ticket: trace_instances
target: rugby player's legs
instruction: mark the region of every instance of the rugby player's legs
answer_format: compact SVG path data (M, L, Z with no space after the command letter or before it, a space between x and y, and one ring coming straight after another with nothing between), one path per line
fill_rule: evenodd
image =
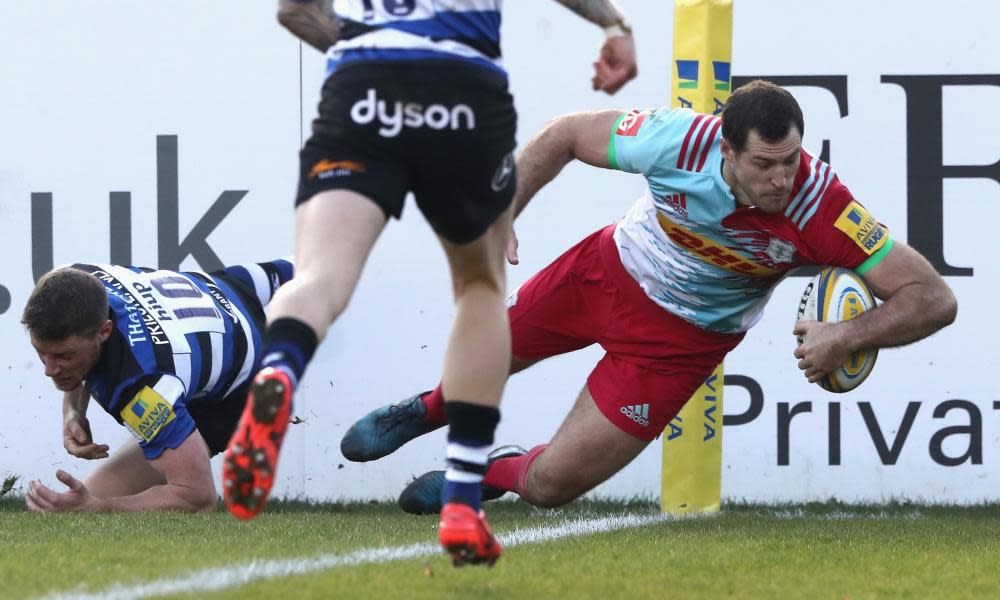
M486 476L486 485L519 493L526 501L539 506L558 506L569 502L604 481L632 461L657 436L725 356L743 337L707 332L664 311L649 298L621 264L613 238L614 227L608 227L581 243L572 279L592 282L580 288L580 297L575 303L587 307L586 315L597 342L607 351L590 375L572 410L548 446L539 446L522 456L502 458L491 464ZM538 320L539 325L560 322L553 314ZM536 337L540 345L557 333L550 329L548 334ZM525 316L547 316L536 308L525 312ZM523 354L520 341L515 334L515 354Z
M116 451L111 453L108 459L101 462L99 467L84 480L84 484L92 495L102 498L109 498L136 495L154 486L167 484L165 477L150 465L137 441L130 439Z
M531 462L518 492L522 499L536 506L553 507L564 505L605 481L632 461L651 441L627 434L606 418L596 405L588 389L585 385L571 410L548 446Z
M446 398L459 398L465 402L488 406L498 406L510 365L510 332L505 305L505 278L504 251L512 217L512 209L507 209L482 235L471 243L457 244L439 237L448 259L451 275L456 311L445 355L442 384Z
M309 200L298 205L295 216L295 276L286 284L280 287L267 308L269 323L283 317L296 318L312 328L318 339L322 339L328 328L346 307L359 279L371 250L387 222L387 215L378 205L362 194L348 189L334 189L318 193Z
M609 478L631 462L664 428L698 387L711 373L724 351L709 350L701 355L701 365L679 364L667 357L627 355L615 344L602 340L608 352L595 367L575 404L548 445L537 447L524 456L501 460L512 461L507 465L497 465L501 489L510 489L535 506L554 507L568 503ZM655 339L668 348L674 343L669 337L636 337L637 340ZM491 486L495 479L487 474Z

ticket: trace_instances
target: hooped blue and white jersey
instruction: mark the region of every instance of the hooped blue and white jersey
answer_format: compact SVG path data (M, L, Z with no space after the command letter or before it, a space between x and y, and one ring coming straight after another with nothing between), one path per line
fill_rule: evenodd
M338 41L327 52L327 77L343 64L354 61L458 60L485 66L506 75L501 63L500 35L501 13L501 0L334 0L333 10L342 25Z
M613 168L645 176L647 189L616 227L615 238L622 264L652 300L671 313L707 330L726 333L744 332L760 320L763 308L777 283L794 268L805 265L833 265L852 269L862 274L882 260L893 246L887 230L852 195L830 166L801 149L799 163L785 211L769 214L754 207L739 206L722 173L721 118L681 108L633 111L621 116L610 138L608 159Z
M83 385L102 407L137 438L147 459L157 458L166 448L176 448L195 430L195 423L188 409L201 403L207 405L218 402L245 382L259 364L264 321L261 296L266 302L281 283L291 278L292 266L286 260L227 269L225 273L235 272L235 281L246 280L248 291L238 294L231 279L227 281L201 272L180 272L101 264L75 264L71 267L95 275L104 285L109 297L109 316L114 326L110 338L103 344L98 364L86 377Z

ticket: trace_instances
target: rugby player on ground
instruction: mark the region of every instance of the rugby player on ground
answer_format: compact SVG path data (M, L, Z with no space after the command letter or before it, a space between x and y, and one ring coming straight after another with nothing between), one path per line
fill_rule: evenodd
M70 489L59 493L38 481L31 481L24 502L35 512L78 511L214 511L218 499L209 462L211 456L224 450L243 410L250 375L260 360L265 306L277 288L292 278L293 266L288 260L277 261L232 267L210 274L94 264L76 264L51 271L39 279L24 308L22 320L47 375L63 394L63 442L68 453L81 459L107 459L82 482L60 469L55 476ZM87 415L90 398L135 436L135 441L111 452L108 445L94 442Z

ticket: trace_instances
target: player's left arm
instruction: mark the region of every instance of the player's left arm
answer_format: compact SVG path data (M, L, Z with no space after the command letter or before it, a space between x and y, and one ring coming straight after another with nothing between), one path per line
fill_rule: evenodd
M339 38L340 30L339 23L334 15L332 7L332 0L279 0L279 6L277 16L279 23L297 37L321 52L325 52Z
M151 487L137 494L110 498L99 498L91 494L85 484L63 470L57 471L56 476L69 489L65 492L56 492L38 481L31 481L25 500L28 508L35 512L74 512L149 511L213 512L218 502L210 465L208 447L198 431L194 430L178 447L166 449L158 458L150 460L150 465L164 476L165 484Z
M894 241L893 246L883 260L866 272L863 276L877 297L883 300L882 304L852 320L843 323L844 336L851 338L852 351L874 348L883 348L907 345L927 337L953 322L957 314L957 300L952 290L927 259L911 247L900 241Z
M793 334L804 337L804 342L795 350L795 356L800 359L799 366L811 382L817 381L846 361L853 352L906 345L927 337L953 322L957 313L957 299L948 285L927 260L915 250L904 243L894 240L891 247L882 260L869 269L863 276L874 292L883 302L877 307L864 313L853 319L834 324L802 321L796 324Z

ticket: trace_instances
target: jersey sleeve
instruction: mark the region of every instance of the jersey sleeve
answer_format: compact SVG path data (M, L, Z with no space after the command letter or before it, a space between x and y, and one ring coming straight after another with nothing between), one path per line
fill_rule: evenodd
M121 397L119 415L122 423L137 439L146 459L151 460L160 456L165 449L178 447L195 429L195 422L187 410L185 389L179 378L169 374L146 375L130 380L119 387L118 395Z
M640 173L647 176L659 171L670 168L676 163L686 136L693 128L697 119L706 117L687 109L680 109L661 108L653 111L635 109L621 116L616 123L609 142L608 153L609 163L612 168L631 173Z
M809 219L803 231L806 240L811 249L815 264L837 266L852 269L862 275L880 262L891 249L893 244L887 227L877 220L850 192L835 175L819 204L815 218Z

